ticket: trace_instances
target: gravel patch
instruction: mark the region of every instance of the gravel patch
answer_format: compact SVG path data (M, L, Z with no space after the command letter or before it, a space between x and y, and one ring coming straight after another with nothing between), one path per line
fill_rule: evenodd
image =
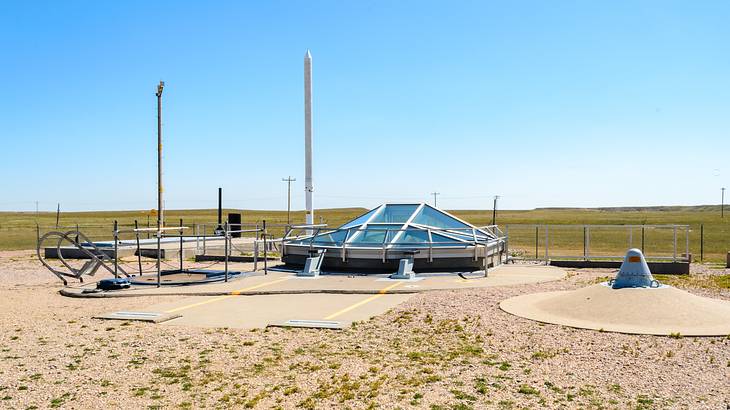
M456 408L660 408L725 409L730 401L730 338L678 338L616 334L546 325L509 315L498 308L499 301L520 294L582 287L613 274L614 270L574 270L564 280L533 285L434 292L416 295L395 309L343 331L273 328L266 330L204 329L90 319L92 315L115 310L139 308L174 299L165 297L82 300L60 297L57 280L26 253L11 254L0 255L0 407L15 408L204 408ZM689 288L692 292L730 300L729 290Z

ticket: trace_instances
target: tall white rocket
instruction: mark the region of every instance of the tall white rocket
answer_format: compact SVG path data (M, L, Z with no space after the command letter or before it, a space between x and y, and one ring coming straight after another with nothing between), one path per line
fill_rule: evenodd
M314 224L313 198L312 157L312 57L308 49L304 58L304 72L305 126L305 192L306 214L306 224Z

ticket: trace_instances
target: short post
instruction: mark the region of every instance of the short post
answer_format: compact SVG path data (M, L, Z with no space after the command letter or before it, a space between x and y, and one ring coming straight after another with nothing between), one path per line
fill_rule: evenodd
M586 260L590 259L590 226L587 226L586 229Z
M700 261L703 262L704 248L704 224L701 224L700 227Z
M180 237L179 239L180 251L180 259L179 266L180 272L183 272L183 258L184 254L183 243L183 220L181 217L179 221L180 223L179 233Z
M118 277L118 223L116 219L114 222L114 236L113 234L114 240L114 274L116 280Z
M141 256L140 241L138 227L138 221L136 220L134 221L135 231L136 241L137 251L138 267L140 277L142 274L142 267Z
M686 258L688 262L692 262L691 261L689 246L689 240L690 228L688 224L685 228L685 252Z
M506 225L505 229L504 251L506 256L505 260L506 264L509 259L509 225Z
M253 245L253 259L254 267L253 269L255 273L258 269L258 242L255 238ZM256 237L257 236L258 236L256 232L254 232Z
M432 233L430 229L427 230L427 231L429 243L429 247L428 262L431 263L432 263L433 259L433 240Z
M264 274L267 275L267 237L266 220L263 220L262 228L263 230L263 234L264 254Z
M156 262L157 280L157 287L159 288L161 285L161 240L162 232L161 227L159 224L156 232L157 240L157 258Z
M224 262L225 270L225 282L228 282L229 276L229 266L228 268L229 260L229 225L227 220L224 224L224 258L225 264Z
M584 251L583 255L584 257L584 261L587 261L587 257L586 234L586 230L587 228L584 224L583 231L583 241Z
M535 228L535 259L537 260L539 259L538 248L539 239L538 238L539 230L539 226L536 225Z

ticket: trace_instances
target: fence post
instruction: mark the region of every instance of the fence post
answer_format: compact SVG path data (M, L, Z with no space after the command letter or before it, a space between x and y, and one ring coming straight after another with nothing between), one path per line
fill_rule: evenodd
M642 225L641 230L641 249L642 253L645 253L645 225Z
M586 229L586 260L590 259L590 226L587 226Z
M539 237L538 238L539 230L539 226L536 225L535 228L535 258L536 260L539 259L538 251L538 247Z
M689 240L690 228L688 224L685 228L685 254L687 261L687 262L691 262L690 257L689 244Z
M630 224L629 229L629 249L632 249L633 247L633 228Z
M700 229L700 261L703 262L704 248L704 224L701 224Z
M137 252L139 273L141 277L142 275L142 269L141 254L140 243L138 227L138 222L136 219L134 222L135 229L135 233L137 249L136 254Z
M224 256L225 282L228 282L229 274L228 266L229 258L229 226L227 220L224 224Z
M264 254L264 274L267 275L267 237L266 220L263 220L263 226L262 224L263 234Z
M509 259L509 225L505 225L505 238L504 247L506 256L505 259L505 263L510 260Z
M114 240L114 274L116 280L118 277L118 223L115 219L114 224L114 236L113 234Z
M548 225L545 225L545 262L546 266L548 264L549 256L549 229Z
M180 247L180 261L179 266L181 273L183 270L183 259L184 255L183 236L183 220L184 219L180 218L180 227L179 231L180 237L179 241Z
M673 262L676 262L677 256L677 225L673 225Z

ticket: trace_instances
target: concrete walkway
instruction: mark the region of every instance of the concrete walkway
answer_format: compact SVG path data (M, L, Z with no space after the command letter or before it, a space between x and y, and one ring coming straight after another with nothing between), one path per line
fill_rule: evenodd
M188 296L252 295L275 294L326 293L347 294L370 294L377 293L389 283L399 283L403 285L390 293L416 293L424 291L515 285L550 281L559 279L565 276L565 271L559 268L539 265L502 265L489 271L488 277L474 275L465 278L453 273L433 273L417 274L416 280L408 281L387 279L388 275L382 274L361 275L353 274L321 275L317 278L300 278L289 272L271 271L265 276L262 271L245 273L242 277L227 282L219 282L200 285L158 287L150 286L137 286L127 290L90 293L95 287L95 283L66 287L60 291L64 296L89 298L106 297L161 296L173 295ZM237 270L232 264L231 270Z
M308 327L330 327L341 328L349 325L354 321L366 320L400 304L417 293L428 291L502 286L549 281L564 278L565 272L559 268L541 266L505 265L490 271L489 276L465 279L455 274L422 274L415 280L389 280L386 275L328 275L317 278L300 278L289 272L271 272L267 275L256 273L228 283L175 287L151 288L145 287L123 291L83 294L83 287L64 289L64 294L79 297L103 297L169 295L181 296L178 300L149 306L136 312L155 312L167 315L182 315L177 318L163 322L161 325L206 327L257 328L303 321L313 321L304 325Z

